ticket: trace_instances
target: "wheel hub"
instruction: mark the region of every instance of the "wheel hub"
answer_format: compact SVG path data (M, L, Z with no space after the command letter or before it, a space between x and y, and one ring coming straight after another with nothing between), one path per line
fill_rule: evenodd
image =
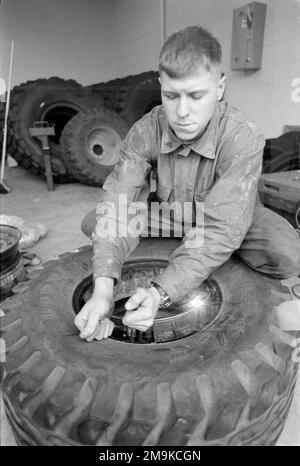
M103 148L100 144L96 144L93 146L93 150L95 154L95 155L100 156L103 154Z
M119 135L111 128L99 125L98 128L93 130L88 134L87 138L88 156L91 162L97 165L108 166L114 165L118 161L119 155L119 148L121 143L121 139Z

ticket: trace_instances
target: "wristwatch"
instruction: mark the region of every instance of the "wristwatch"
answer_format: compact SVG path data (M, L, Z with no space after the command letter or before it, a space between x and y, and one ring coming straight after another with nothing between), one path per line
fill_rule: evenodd
M168 295L162 287L156 283L152 281L151 280L151 285L156 288L160 295L160 303L159 307L163 309L166 309L170 307L171 305L170 297Z

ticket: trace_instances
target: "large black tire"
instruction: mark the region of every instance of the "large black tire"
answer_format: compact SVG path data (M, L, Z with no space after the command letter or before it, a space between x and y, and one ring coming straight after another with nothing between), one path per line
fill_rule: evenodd
M300 169L300 131L292 131L288 133L285 133L279 137L266 140L266 144L264 149L262 173L273 173L281 171L287 171Z
M7 414L18 443L24 445L177 445L273 445L281 432L292 400L297 374L297 366L291 358L294 336L278 328L274 306L290 298L288 290L278 281L256 273L233 258L213 275L222 290L224 300L220 314L214 322L204 330L179 340L167 343L133 344L112 339L90 343L80 340L73 323L72 299L79 283L91 273L91 247L86 247L75 253L63 254L59 260L45 264L45 270L37 277L28 282L27 289L17 286L19 294L5 301L2 307L5 314L0 321L6 348L6 363L2 365L3 397ZM128 270L122 273L130 291L138 285L135 272L150 263L159 267L178 243L174 240L159 239L151 240L144 239L128 261Z
M62 156L69 173L76 179L82 183L97 186L101 186L119 159L119 150L122 139L126 136L129 128L128 124L116 113L107 109L101 109L79 113L69 121L63 130L61 140Z
M161 94L160 85L158 79L159 75L158 72L152 71L117 79L104 83L95 84L89 87L94 93L99 93L104 100L106 106L120 113L130 126L147 113L154 107L161 104Z
M41 145L38 140L30 135L29 130L35 121L47 121L55 126L55 136L49 138L51 154L51 163L53 175L56 182L72 181L61 158L59 141L62 130L67 122L80 111L95 107L100 107L103 102L100 96L96 96L73 80L66 80L56 77L52 77L48 79L41 79L26 82L14 87L12 91L8 123L8 139L7 150L9 154L17 160L20 165L38 175L45 177L44 163Z

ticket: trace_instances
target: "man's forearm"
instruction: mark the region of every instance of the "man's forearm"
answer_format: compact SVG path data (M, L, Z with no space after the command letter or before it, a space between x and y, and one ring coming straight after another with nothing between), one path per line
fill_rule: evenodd
M114 278L110 277L96 277L94 281L94 295L99 295L99 294L107 296L112 296L113 292L114 280Z

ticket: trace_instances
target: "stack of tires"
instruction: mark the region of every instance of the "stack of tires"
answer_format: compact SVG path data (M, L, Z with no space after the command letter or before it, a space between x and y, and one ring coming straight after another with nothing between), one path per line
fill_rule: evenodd
M51 154L51 162L53 175L56 182L65 182L70 180L70 176L67 170L61 154L60 138L63 128L70 119L79 112L89 109L91 106L100 107L104 104L100 99L96 100L92 93L88 93L83 87L73 80L66 80L56 77L48 79L41 79L26 82L14 87L12 91L8 122L7 152L18 161L20 165L38 175L44 176L44 171L42 148L39 140L31 136L29 130L36 121L46 121L55 126L55 136L49 138L49 143ZM3 110L1 116L3 120Z
M100 94L103 99L107 107L115 111L122 116L130 126L157 105L161 104L160 84L158 80L159 76L158 72L150 71L135 75L128 76L124 78L112 80L106 83L95 84L89 87L93 93Z
M41 144L38 139L31 136L29 130L36 121L46 121L55 128L55 136L49 138L51 156L52 170L55 182L79 181L85 184L101 186L118 160L120 143L133 123L161 102L160 85L158 79L158 72L150 71L84 87L73 80L66 80L56 77L26 82L14 87L12 91L8 125L7 152L17 160L20 165L38 175L45 177L45 171ZM299 169L299 131L294 130L273 139L268 139L264 150L263 165L263 173ZM0 126L3 127L5 104L0 101Z
M56 77L26 82L14 87L12 91L8 123L7 152L18 161L20 165L37 175L45 177L45 171L41 144L38 139L31 136L29 130L36 121L46 121L55 128L55 136L49 137L49 142L53 175L56 182L80 181L85 184L101 186L118 160L120 144L132 124L155 106L161 103L158 72L147 72L85 87L72 80L66 80ZM4 103L0 109L0 122L4 121Z

